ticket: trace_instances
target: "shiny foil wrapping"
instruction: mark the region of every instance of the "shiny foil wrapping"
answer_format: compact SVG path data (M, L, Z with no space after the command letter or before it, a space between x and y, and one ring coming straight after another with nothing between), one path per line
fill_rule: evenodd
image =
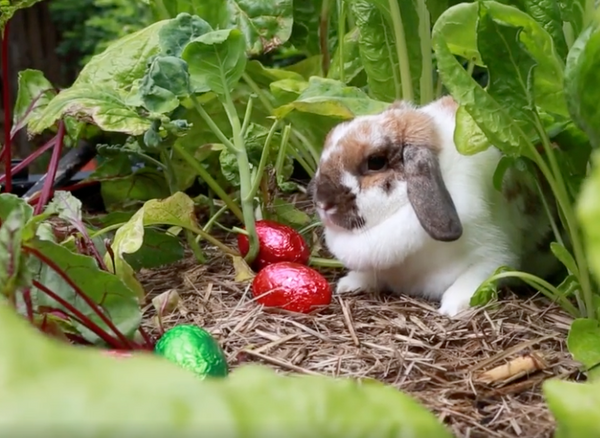
M307 264L310 256L310 251L308 246L302 236L295 230L289 226L272 221L266 220L259 220L255 224L260 246L259 253L251 265L254 270L258 271L271 264L284 261ZM249 245L248 236L242 234L238 234L238 247L243 257L249 252Z
M332 297L332 292L328 281L317 271L307 266L291 262L282 262L266 266L255 276L252 285L252 292L257 302L269 307L276 307L295 312L307 313L315 309L315 307L329 305Z
M199 327L191 325L178 325L165 332L155 346L155 352L169 360L191 371L201 378L208 376L215 377L224 377L228 375L228 367L224 353L219 344L208 332Z

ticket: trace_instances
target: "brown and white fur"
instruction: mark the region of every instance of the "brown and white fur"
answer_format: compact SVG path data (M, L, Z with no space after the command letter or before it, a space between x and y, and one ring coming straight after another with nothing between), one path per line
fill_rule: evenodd
M518 179L518 171L508 171L502 192L494 189L492 177L502 154L494 147L469 157L458 153L453 139L457 105L451 97L444 97L425 106L417 107L405 102L396 102L380 114L357 117L334 127L327 137L317 171L308 188L324 226L325 242L331 253L351 271L337 283L336 292L383 290L441 300L440 313L451 317L466 309L474 292L499 267L505 265L543 276L555 269L555 258L546 252L552 235L550 224L533 183Z

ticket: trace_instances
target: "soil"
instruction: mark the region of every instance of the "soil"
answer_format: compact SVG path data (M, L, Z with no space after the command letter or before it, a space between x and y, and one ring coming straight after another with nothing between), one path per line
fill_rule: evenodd
M309 315L264 308L253 301L249 281L237 282L231 258L206 247L210 262L201 266L190 256L174 265L140 273L140 279L149 293L149 299L173 289L181 296L177 309L160 319L163 330L178 324L196 324L210 331L222 345L232 368L251 362L264 364L284 373L299 373L358 378L367 377L378 379L411 395L435 413L457 437L552 437L555 424L545 404L541 389L542 383L549 378L573 379L579 377L578 368L566 349L566 336L572 319L558 307L539 296L522 298L509 291L503 294L498 302L470 311L460 319L451 320L436 313L437 303L403 297L373 296L363 293L334 296L331 306ZM153 305L145 307L145 327L157 337L161 333ZM339 270L320 270L333 284L343 272ZM502 368L492 371L497 375L486 380L485 372L503 366L513 376L497 374ZM523 373L515 375L515 368L528 365ZM228 244L235 248L234 239L228 239Z

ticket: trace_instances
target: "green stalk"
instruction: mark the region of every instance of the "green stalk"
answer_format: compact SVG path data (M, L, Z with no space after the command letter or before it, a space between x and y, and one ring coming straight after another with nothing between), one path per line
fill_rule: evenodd
M257 96L263 106L267 111L270 115L274 116L274 109L262 89L258 85L247 73L243 73L242 78ZM310 154L315 163L315 164L319 162L320 156L319 152L312 146L311 142L306 139L300 132L293 130L292 132L295 138L297 138L303 146Z
M226 205L239 220L243 220L243 216L242 212L238 206L211 176L209 172L187 151L182 146L176 142L174 146L175 151L194 169L199 177L204 181L205 181L210 188Z
M321 53L322 57L322 64L323 76L327 77L330 61L330 56L328 42L329 44L328 34L329 26L330 4L331 0L322 0L321 12L319 22L319 34L318 32Z
M535 125L542 142L545 152L548 156L551 168L556 179L555 192L558 202L563 212L567 228L570 236L575 258L580 271L579 281L581 286L586 309L585 310L585 316L591 319L595 319L596 310L593 303L593 294L590 274L577 220L569 198L565 183L548 138L538 114L534 110Z
M95 238L99 236L107 233L111 231L119 229L122 226L126 224L126 222L121 222L123 223L119 223L111 225L99 230L94 233L90 233L90 238Z
M422 68L420 82L420 103L424 105L434 100L433 70L430 15L425 0L417 0L417 11L419 19L419 32L422 62Z
M283 131L280 148L279 147L278 155L276 159L275 167L276 177L279 183L281 173L282 173L285 161L286 151L291 129L291 125L286 125Z
M339 80L343 83L345 83L345 64L344 51L345 35L346 13L346 4L344 0L337 0L338 16L338 37L340 70L339 75Z
M538 290L551 299L560 301L564 309L574 317L578 317L578 311L563 295L556 287L544 280L534 275L525 272L517 271L510 271L508 272L503 272L492 276L487 279L486 282L490 282L504 278L518 278Z
M270 150L270 146L274 135L279 124L277 119L273 124L268 134L264 144L258 168L253 178L252 186L250 192L250 196L254 198L259 189L260 185L266 165Z
M400 8L397 0L388 0L393 26L394 34L396 45L396 50L398 58L402 90L402 98L408 101L413 101L414 97L413 92L409 58L404 29Z
M205 122L213 132L226 147L232 152L236 152L234 145L224 134L204 109L198 100L196 96L192 95L191 94L190 98L195 108L199 114ZM239 126L239 119L238 124Z
M340 262L334 259L329 259L314 257L310 257L309 260L309 265L322 267L339 268L344 268L344 265Z
M242 134L242 137L245 137L250 121L253 107L253 103L254 97L250 96L247 104L245 113L241 130Z
M167 181L171 195L178 191L175 184L175 178L172 166L171 157L163 150L161 153L161 159L165 166L165 173L167 177ZM185 229L184 232L188 243L198 263L203 264L207 261L201 249L195 240L193 233L189 229Z
M259 249L258 237L256 233L254 210L254 198L251 193L252 183L250 172L250 164L242 135L241 127L238 115L228 89L225 87L224 99L222 103L231 124L233 136L233 149L237 157L240 181L240 199L245 227L249 236L249 250L245 257L246 263L251 263L257 256Z

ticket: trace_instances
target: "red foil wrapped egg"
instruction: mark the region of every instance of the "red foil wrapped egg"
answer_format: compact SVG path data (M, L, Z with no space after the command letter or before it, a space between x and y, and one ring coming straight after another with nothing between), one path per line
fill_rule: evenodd
M276 307L294 312L307 313L313 310L317 306L323 306L331 304L332 292L329 283L320 273L309 267L295 262L279 262L265 267L254 277L252 285L252 292L257 302L268 307Z
M260 246L259 251L251 266L255 271L259 271L270 264L287 261L307 265L310 255L310 251L308 246L303 238L295 229L283 224L268 220L259 220L255 225ZM245 257L249 250L249 237L243 234L238 234L238 245L241 255Z

